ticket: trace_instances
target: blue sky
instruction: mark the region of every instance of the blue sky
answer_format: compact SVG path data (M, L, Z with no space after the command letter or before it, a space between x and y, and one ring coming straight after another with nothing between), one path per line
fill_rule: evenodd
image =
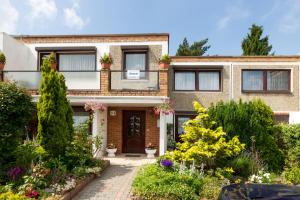
M170 55L175 54L178 45L185 36L191 42L209 37L209 44L213 47L206 53L210 55L241 55L241 50L240 43L247 33L250 26L254 23L264 26L264 33L270 36L270 41L276 54L285 55L300 54L300 0L206 0L114 0L0 0L0 31L7 32L13 34L89 34L124 33L142 33L165 32L170 33Z

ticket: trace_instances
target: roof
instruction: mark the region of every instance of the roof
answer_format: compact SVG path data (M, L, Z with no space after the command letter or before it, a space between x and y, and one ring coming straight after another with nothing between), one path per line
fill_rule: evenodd
M63 35L65 34L57 35L11 35L12 37L17 38L58 38L62 37L66 38L81 37L124 37L122 36L129 37L133 37L150 36L169 36L169 33L134 33L132 34L73 34Z
M269 56L171 56L172 62L256 62L254 61L261 62L300 62L300 55L274 55Z

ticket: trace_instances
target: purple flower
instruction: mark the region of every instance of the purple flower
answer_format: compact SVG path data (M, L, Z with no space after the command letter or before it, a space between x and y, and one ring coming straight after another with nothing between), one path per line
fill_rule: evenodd
M7 175L13 180L15 180L22 172L22 171L21 167L17 166L17 167L12 168L8 171Z
M161 162L160 162L163 167L172 167L173 166L173 162L171 160L163 159L165 160L161 160Z

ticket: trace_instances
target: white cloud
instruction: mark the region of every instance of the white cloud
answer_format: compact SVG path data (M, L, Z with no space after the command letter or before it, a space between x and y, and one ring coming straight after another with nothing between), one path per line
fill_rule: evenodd
M0 32L15 33L16 31L19 17L19 13L16 9L11 3L10 0L1 0L0 9Z
M78 12L79 8L79 4L75 2L76 3L73 3L72 7L64 9L64 22L66 26L70 28L79 30L83 28L83 27L89 23L89 19L84 19L80 16L79 16Z
M285 13L281 18L280 16L279 27L280 31L288 33L294 33L299 31L300 29L300 1L298 0L291 0L286 2L287 8L286 8L284 13Z
M227 7L225 11L225 15L221 18L218 20L217 24L217 28L220 30L225 28L231 23L234 21L248 17L250 13L249 12L247 9L243 8L242 4L240 3L238 3L238 4Z
M58 11L56 4L54 0L28 0L28 5L29 5L31 9L30 16L33 19L42 19L44 18L49 19L53 19L55 18L57 14L57 9Z

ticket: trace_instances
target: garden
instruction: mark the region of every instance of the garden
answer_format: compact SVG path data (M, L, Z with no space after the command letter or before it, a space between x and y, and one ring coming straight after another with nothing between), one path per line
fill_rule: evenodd
M53 54L48 59L43 60L42 71L42 81L39 90L40 97L37 104L32 103L32 97L23 89L18 87L15 83L7 82L0 82L0 122L1 126L0 133L0 200L33 199L43 199L52 200L59 199L84 181L88 178L97 176L108 164L104 161L99 159L95 159L95 154L99 149L101 145L101 138L92 138L89 134L89 129L88 122L80 124L79 126L73 127L73 112L69 102L66 97L66 93L67 89L63 75L57 73L54 66L56 62Z
M222 187L233 183L256 184L275 184L296 185L300 184L300 124L292 125L280 123L275 125L273 113L270 107L260 100L254 100L247 102L240 101L238 102L231 101L226 103L220 102L210 106L208 109L203 108L198 102L194 102L194 106L197 116L193 119L187 121L183 127L185 134L181 135L182 143L177 143L175 149L168 151L165 155L158 158L156 163L144 166L139 171L133 182L132 189L133 195L138 199L218 199Z

